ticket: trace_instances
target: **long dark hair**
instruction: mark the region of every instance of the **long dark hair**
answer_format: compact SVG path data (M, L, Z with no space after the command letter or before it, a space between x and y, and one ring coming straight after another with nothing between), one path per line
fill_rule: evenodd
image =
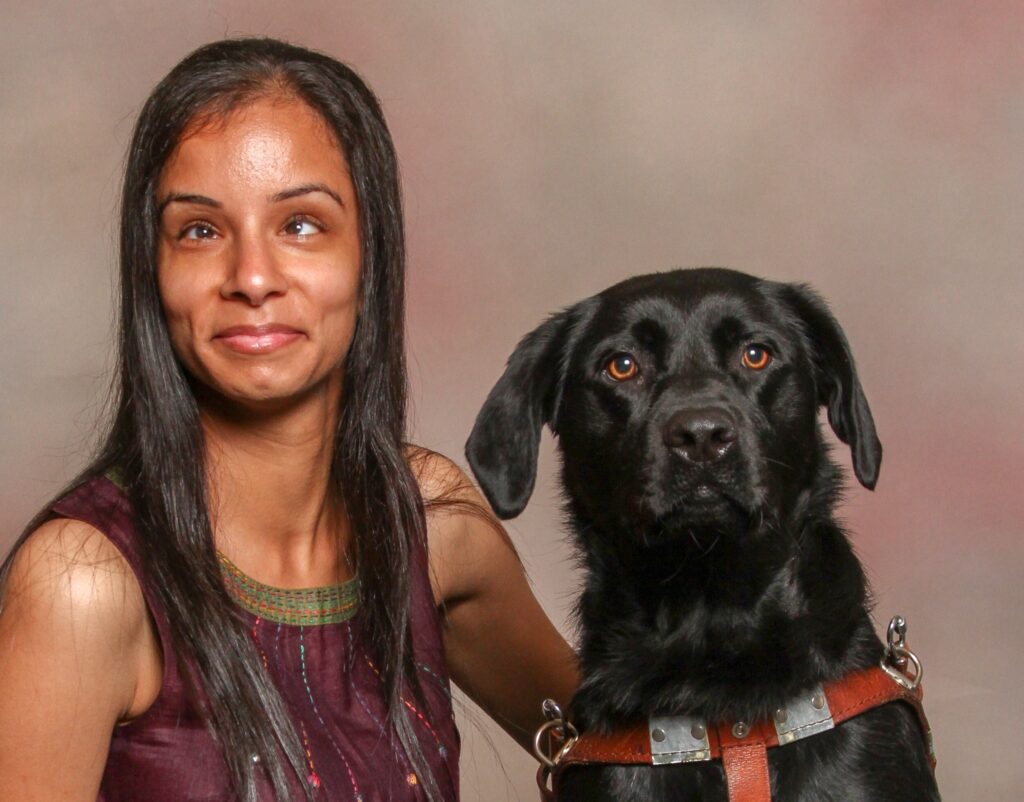
M333 443L328 491L349 515L360 584L361 615L368 646L379 667L388 706L388 718L431 800L439 799L438 789L400 699L403 687L423 701L412 656L409 626L411 549L425 542L424 512L418 486L404 455L407 380L404 351L404 233L398 168L393 146L378 100L354 71L330 57L272 39L240 39L215 42L192 52L161 81L142 108L129 149L121 203L120 256L121 283L118 365L111 426L97 457L73 486L115 467L120 472L135 513L146 584L156 592L167 613L176 652L183 665L193 664L211 731L220 746L239 798L256 799L256 770L265 772L279 800L289 797L288 765L310 796L303 769L303 753L292 722L224 588L214 544L205 484L204 445L197 404L187 375L172 350L161 307L156 270L159 219L155 191L161 171L187 126L224 116L248 100L282 94L303 100L324 119L347 159L358 202L362 253L361 305L343 376L342 408Z

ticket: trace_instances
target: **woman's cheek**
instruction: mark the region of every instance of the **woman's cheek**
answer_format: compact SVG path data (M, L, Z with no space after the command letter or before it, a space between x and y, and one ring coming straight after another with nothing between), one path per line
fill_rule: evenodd
M175 286L174 282L161 281L160 285L162 305L168 333L172 348L178 358L183 362L190 373L201 372L197 357L196 326L191 317L197 313L195 302L191 300L188 286Z

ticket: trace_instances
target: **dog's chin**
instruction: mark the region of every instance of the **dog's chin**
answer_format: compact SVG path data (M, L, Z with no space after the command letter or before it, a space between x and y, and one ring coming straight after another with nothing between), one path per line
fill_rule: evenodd
M750 529L754 516L750 506L724 492L702 487L689 494L663 513L657 516L644 534L645 544L653 546L684 540L702 549L707 548L719 538L741 536Z

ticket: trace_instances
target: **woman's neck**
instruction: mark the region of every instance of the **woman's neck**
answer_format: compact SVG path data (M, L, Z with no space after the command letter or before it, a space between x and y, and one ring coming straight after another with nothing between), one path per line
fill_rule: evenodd
M261 582L280 587L310 587L336 583L351 576L346 559L348 532L346 516L328 486L339 405L322 393L271 410L246 407L214 401L201 402L201 419L205 436L210 507L216 547L243 571Z

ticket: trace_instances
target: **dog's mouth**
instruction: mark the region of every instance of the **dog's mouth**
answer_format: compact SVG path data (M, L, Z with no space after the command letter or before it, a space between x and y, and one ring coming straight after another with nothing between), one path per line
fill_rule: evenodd
M747 530L753 517L753 512L749 504L722 488L706 483L700 483L692 487L688 492L676 498L669 508L655 517L645 536L648 543L659 543L680 538L685 538L702 542L706 539Z

